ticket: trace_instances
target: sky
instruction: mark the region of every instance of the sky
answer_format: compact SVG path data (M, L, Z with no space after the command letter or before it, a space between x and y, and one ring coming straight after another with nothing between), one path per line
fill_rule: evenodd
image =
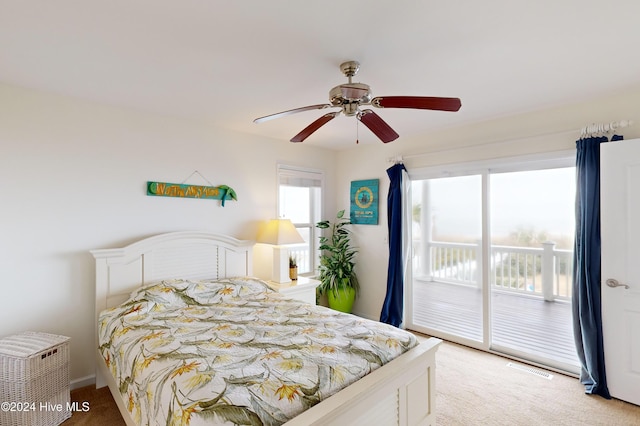
M565 236L573 239L575 195L575 167L566 168L490 174L490 209L492 237L507 236L518 229L543 231L552 236ZM434 226L434 233L438 235L465 235L480 239L482 226L481 217L481 175L466 176L434 179L430 180L430 188ZM412 181L413 204L421 203L421 181Z

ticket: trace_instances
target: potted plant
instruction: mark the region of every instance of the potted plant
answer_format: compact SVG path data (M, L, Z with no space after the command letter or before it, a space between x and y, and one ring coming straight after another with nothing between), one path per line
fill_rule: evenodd
M294 281L298 279L297 266L297 258L293 255L289 255L289 275L290 279Z
M318 222L316 227L322 229L330 229L330 236L320 236L320 249L322 253L320 257L319 276L320 281L319 290L320 294L326 294L330 308L343 312L351 312L352 307L359 290L359 283L355 271L355 257L357 250L351 246L351 233L347 226L351 224L349 219L344 218L344 209L337 213L335 222L325 221Z

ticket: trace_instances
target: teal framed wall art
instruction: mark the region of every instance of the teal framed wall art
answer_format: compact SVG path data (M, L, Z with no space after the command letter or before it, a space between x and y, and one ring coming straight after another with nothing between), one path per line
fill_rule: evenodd
M352 181L350 193L350 219L353 224L378 225L379 183L379 179L366 180Z

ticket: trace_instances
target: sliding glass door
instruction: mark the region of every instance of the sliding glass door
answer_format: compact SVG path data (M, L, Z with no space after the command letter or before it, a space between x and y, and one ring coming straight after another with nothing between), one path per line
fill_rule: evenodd
M407 328L482 349L496 351L568 371L577 371L578 364L574 346L571 314L572 258L574 224L575 170L573 166L563 167L569 160L485 168L476 173L457 170L446 177L437 176L421 178L420 173L410 171L412 178L412 285L408 292L407 309Z
M483 342L482 272L480 263L482 242L482 175L463 176L412 181L413 280L413 325L431 330L437 330L445 336L456 336L478 342Z
M571 304L575 198L575 167L491 174L490 188L491 238L492 267L490 279L491 285L491 345L493 349L572 371L578 364L573 335Z

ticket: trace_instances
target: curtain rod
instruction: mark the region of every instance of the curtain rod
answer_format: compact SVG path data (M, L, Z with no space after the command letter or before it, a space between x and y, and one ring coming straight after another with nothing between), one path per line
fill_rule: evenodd
M581 129L581 136L585 136L611 132L616 130L620 128L631 126L634 122L627 120L622 120L618 121L614 121L607 123L593 123L586 126Z
M454 151L462 149L473 148L491 145L502 144L511 142L538 138L546 136L554 136L573 133L574 134L580 132L580 136L585 136L584 131L594 125L596 129L600 128L605 129L605 125L608 130L600 130L599 133L614 131L620 128L627 127L633 125L633 121L627 120L622 120L603 124L594 124L578 129L574 129L556 132L551 132L501 140L491 141L486 142L469 146L449 148L423 153L406 155L400 155L387 158L387 162L396 164L410 158L416 158L450 151Z

